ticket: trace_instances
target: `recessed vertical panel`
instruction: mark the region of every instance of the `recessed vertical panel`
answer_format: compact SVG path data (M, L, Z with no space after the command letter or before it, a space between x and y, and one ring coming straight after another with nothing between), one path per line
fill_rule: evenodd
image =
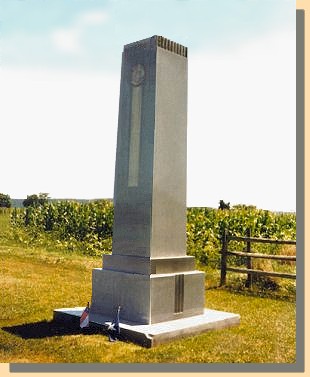
M139 182L139 177L140 145L141 123L141 117L142 95L142 86L132 86L132 94L131 117L130 133L129 156L128 184L129 187L137 187Z
M179 313L183 312L184 306L184 274L178 274L180 275L175 275L175 313Z

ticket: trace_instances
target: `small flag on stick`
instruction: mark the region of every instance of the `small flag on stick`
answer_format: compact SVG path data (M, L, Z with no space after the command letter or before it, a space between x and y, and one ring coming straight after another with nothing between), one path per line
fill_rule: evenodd
M120 334L119 317L120 310L120 306L118 306L118 307L115 319L114 320L108 327L109 340L112 342L116 341L118 337Z
M89 326L89 302L88 302L86 307L83 312L80 318L80 328L90 327Z

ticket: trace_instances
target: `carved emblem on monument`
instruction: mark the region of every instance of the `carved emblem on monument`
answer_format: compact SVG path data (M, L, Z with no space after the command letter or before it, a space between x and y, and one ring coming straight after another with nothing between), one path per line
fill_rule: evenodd
M131 80L131 84L134 86L139 86L144 80L145 76L145 72L144 68L142 64L136 64L132 69Z

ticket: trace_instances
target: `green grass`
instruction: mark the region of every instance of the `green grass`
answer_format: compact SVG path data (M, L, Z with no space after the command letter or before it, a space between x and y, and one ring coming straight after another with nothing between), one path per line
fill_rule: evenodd
M131 363L294 363L296 358L295 349L295 300L278 297L261 297L254 292L237 289L216 288L215 280L218 276L216 272L206 274L206 307L240 314L241 322L239 326L211 332L161 345L151 349L146 349L131 343L122 342L110 343L106 335L98 331L65 328L52 322L53 309L61 307L84 306L91 298L91 275L93 267L101 267L101 258L69 253L37 247L25 247L8 237L10 230L8 217L0 214L0 274L2 287L0 325L0 362L45 362L49 363L78 362Z

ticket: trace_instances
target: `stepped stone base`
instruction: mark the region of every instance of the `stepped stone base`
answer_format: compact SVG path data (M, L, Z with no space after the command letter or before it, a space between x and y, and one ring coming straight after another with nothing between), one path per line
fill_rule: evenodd
M121 315L122 319L132 323L137 323L145 325L203 314L204 308L204 273L196 270L179 273L160 273L148 275L98 268L93 270L91 313L113 318L119 305L121 308Z
M196 335L209 331L225 328L240 324L240 316L236 314L213 310L205 309L203 314L190 317L152 324L144 325L127 323L121 319L120 327L121 339L133 342L148 348L180 338ZM74 308L54 309L54 321L65 321L74 323L79 327L79 319L85 307L78 307ZM100 315L90 314L90 326L99 326L104 329L111 323L111 319Z

